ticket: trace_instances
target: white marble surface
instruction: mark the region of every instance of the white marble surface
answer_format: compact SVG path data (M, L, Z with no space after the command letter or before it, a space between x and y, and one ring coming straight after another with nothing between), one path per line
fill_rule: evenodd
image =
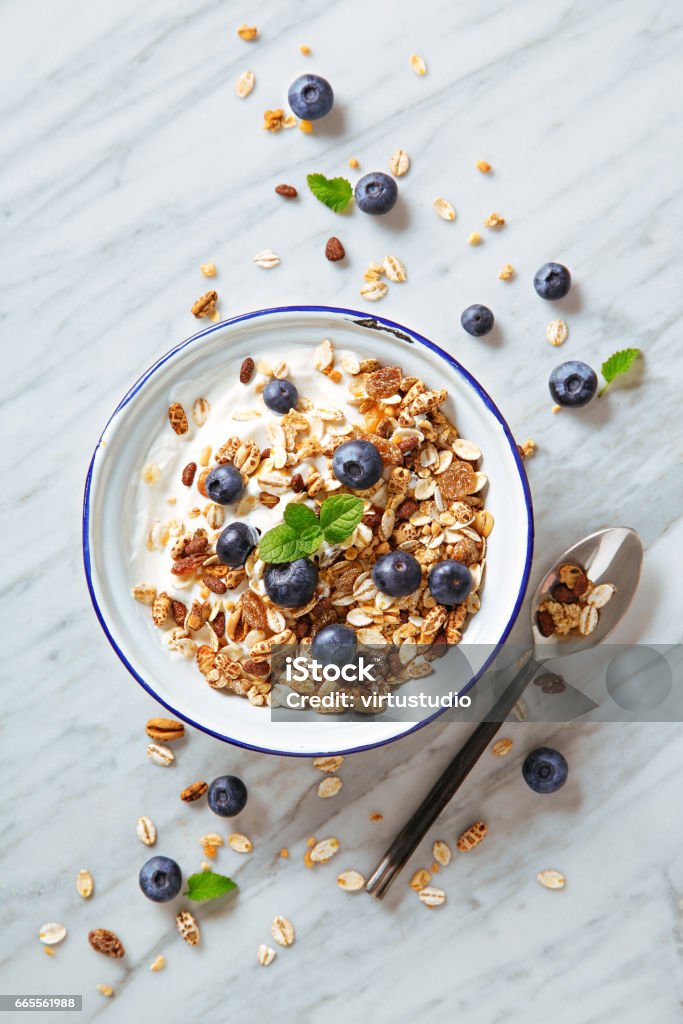
M600 525L625 522L641 531L647 550L644 586L620 637L665 642L679 640L680 588L668 582L683 541L680 477L673 470L680 434L680 235L680 9L671 2L483 3L257 3L7 0L0 9L3 399L3 662L0 992L84 992L84 1020L181 1022L191 1020L440 1021L668 1024L680 1018L683 879L679 774L683 766L680 725L510 726L514 754L501 763L487 755L434 832L452 842L462 827L483 816L491 830L483 847L443 871L447 907L429 913L401 880L383 905L337 890L335 867L368 870L467 730L437 725L388 748L346 759L342 794L323 803L311 764L249 754L194 733L181 744L175 768L159 770L145 761L144 721L157 710L113 656L89 606L81 569L79 503L90 451L111 409L141 369L195 328L188 307L205 288L197 263L214 260L223 314L292 301L362 306L358 292L366 263L390 252L404 260L410 277L375 310L411 325L455 353L495 396L520 440L533 436L540 449L529 470L537 512L538 562ZM221 852L217 867L237 876L240 895L201 911L202 947L186 948L172 928L172 908L148 905L137 890L136 873L146 853L134 838L135 818L146 812L159 827L159 847L190 869L200 861L196 837L217 822L205 807L179 804L181 786L229 770L244 776L252 797L238 824L256 841L252 857ZM345 173L350 156L366 170L383 167L399 146L414 160L395 213L384 220L333 215L304 192L305 172ZM633 343L647 353L634 382L578 414L551 415L545 379L559 357L579 356L598 364L615 349ZM318 133L268 135L259 127L262 110L282 103L289 81L305 68L326 74L338 93L338 111ZM541 806L520 780L521 755L539 741L560 746L572 765L568 786ZM577 282L569 298L554 308L537 300L530 285L534 269L549 257L567 262ZM266 972L255 961L276 912L294 921L298 939ZM492 305L500 327L490 340L470 340L457 326L460 310L474 300ZM339 835L343 846L335 864L307 872L301 862L307 835ZM87 930L102 925L118 932L129 952L122 964L100 958L86 945ZM36 939L46 920L63 920L70 935L50 961ZM509 225L472 250L466 236L495 208ZM544 342L545 322L564 313L572 333L561 354ZM541 890L534 874L551 865L569 877L564 893ZM347 245L346 264L326 264L321 249L332 232ZM454 225L438 220L430 205L437 194L451 198L459 214ZM90 868L97 892L87 905L74 892L75 873ZM253 96L237 101L232 83L246 67L258 76ZM266 246L282 255L276 271L260 271L250 258ZM280 202L272 187L283 180L302 188L297 203ZM261 27L261 39L250 46L234 34L243 20ZM418 79L407 65L411 51L424 55L430 73ZM508 260L517 268L517 280L503 285L496 272ZM169 959L166 972L151 975L147 966L159 951ZM490 178L473 170L479 157L495 165ZM116 987L111 1003L94 990L100 981ZM425 846L410 868L430 857Z

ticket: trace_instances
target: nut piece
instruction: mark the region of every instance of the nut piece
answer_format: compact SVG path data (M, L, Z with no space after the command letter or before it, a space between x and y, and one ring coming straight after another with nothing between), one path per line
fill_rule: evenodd
M508 263L504 264L499 273L498 276L500 280L507 281L512 279L514 275L514 269L512 265Z
M430 908L434 908L443 905L446 900L446 895L443 890L432 886L427 886L418 891L418 897L424 905Z
M184 724L177 720L166 718L151 718L146 725L146 730L147 734L151 739L166 743L178 740L184 737L185 731Z
M401 283L406 281L407 277L405 267L401 260L393 256L385 256L383 262L384 272L388 279L396 283Z
M254 41L258 35L258 29L254 26L248 26L245 24L238 28L237 33L240 38L245 41Z
M467 239L469 246L476 246L480 244L482 240L481 235L477 232L471 232Z
M93 893L94 885L92 875L85 869L81 869L78 873L76 879L76 889L79 895L84 899L89 899Z
M201 272L204 277L211 278L215 277L217 274L217 268L215 264L211 262L207 263L200 263L199 267Z
M67 933L66 927L60 923L50 922L43 925L39 932L39 939L45 945L53 945L62 941L65 937Z
M192 913L186 910L182 910L176 916L176 926L183 940L191 946L197 946L200 940L200 932L199 927Z
M462 833L457 841L457 848L463 852L466 852L473 848L481 842L488 832L488 828L484 822L479 821L472 825Z
M166 963L165 957L160 953L155 959L150 966L150 971L157 972L161 970L165 967Z
M409 886L413 889L418 892L430 882L432 877L430 873L427 869L422 868L415 871L409 882Z
M147 846L151 846L155 845L157 836L156 828L150 818L146 816L142 816L137 819L136 826L136 835L140 842Z
M565 321L560 319L549 322L546 329L546 338L549 344L555 347L559 347L567 340L568 334L568 326Z
M341 755L335 755L327 757L317 757L313 759L313 767L328 774L334 774L342 765L344 761L344 757Z
M168 412L168 416L170 424L175 433L179 435L183 435L188 432L189 428L188 420L185 411L180 403L175 402L170 405Z
M280 184L275 187L276 193L286 198L296 198L298 195L298 191L294 186L287 184Z
M203 781L198 781L190 785L181 791L180 798L183 802L193 802L199 799L208 792L208 784Z
M147 746L147 755L151 762L156 765L165 767L171 765L175 760L175 755L168 747L154 743Z
M284 947L292 946L295 936L294 928L292 924L287 918L280 916L276 916L273 920L271 926L271 933L275 941L280 945Z
M391 174L395 177L400 177L405 175L408 171L410 167L410 159L408 153L402 149L398 149L391 157L389 163L389 167Z
M450 863L452 856L451 850L447 843L441 840L436 840L433 845L432 851L434 861L441 866L446 866Z
M218 299L218 293L214 290L210 290L194 302L191 311L195 318L207 318L212 316L215 312Z
M424 76L427 70L425 62L421 56L414 54L410 56L410 65L414 72L419 76Z
M494 743L491 749L492 754L497 757L504 757L509 753L513 745L513 741L508 738L503 738Z
M257 955L258 963L262 966L268 967L273 962L277 955L275 950L264 944L258 946Z
M564 888L566 884L566 878L562 873L554 869L547 869L537 873L537 881L543 886L548 889L558 890Z
M497 212L493 212L483 222L485 227L495 229L500 228L506 224L505 219Z
M254 371L255 365L254 359L250 357L246 357L241 364L239 379L242 384L248 384L252 377Z
M250 70L246 70L239 75L235 84L235 89L236 93L239 98L246 98L253 90L255 83L255 77L254 72Z
M109 930L100 928L89 931L88 940L92 948L96 951L110 958L119 959L125 955L125 950L123 945L117 935Z
M197 462L190 462L183 468L181 476L181 481L183 485L188 487L192 485L197 469Z
M343 784L341 779L336 776L331 776L322 780L319 785L317 791L318 796L322 798L330 798L336 795L341 789Z
M280 257L271 250L266 249L261 251L254 256L253 261L256 265L263 269L271 269L277 266L280 262Z
M252 852L253 848L253 844L249 837L241 833L233 833L228 836L228 845L236 852L246 854Z
M339 874L336 880L339 887L345 891L350 892L360 891L365 885L365 879L362 874L354 870L348 870Z
M316 843L310 852L310 860L315 863L327 863L339 850L340 844L338 839L334 837L330 837Z
M327 241L325 249L325 255L328 261L334 262L342 260L346 256L344 247L340 240L336 237L332 236Z
M456 216L455 210L452 204L447 200L443 198L438 198L434 200L434 207L439 217L447 221L454 221Z

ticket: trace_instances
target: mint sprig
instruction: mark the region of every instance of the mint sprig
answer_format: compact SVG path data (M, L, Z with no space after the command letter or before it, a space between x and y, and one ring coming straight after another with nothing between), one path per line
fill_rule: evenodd
M321 506L319 519L309 507L299 503L289 503L285 508L283 515L285 521L264 534L260 540L258 549L260 558L266 563L285 563L314 554L324 540L332 544L338 544L352 534L362 519L364 504L361 498L348 494L326 497Z
M349 181L343 177L327 178L322 174L317 173L307 175L308 186L315 198L335 212L340 213L345 210L353 195L352 187Z
M237 883L228 877L211 871L203 871L190 876L187 880L188 888L185 894L189 900L203 902L215 899L237 888Z
M624 374L628 371L641 353L641 350L637 348L630 348L618 351L611 356L602 364L601 369L602 374L606 382L598 393L598 397L601 397L615 378Z

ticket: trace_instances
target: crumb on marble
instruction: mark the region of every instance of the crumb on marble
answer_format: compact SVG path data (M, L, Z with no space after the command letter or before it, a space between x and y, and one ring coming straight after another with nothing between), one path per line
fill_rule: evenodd
M311 50L310 46L305 44L301 44L299 48L300 53L305 56L311 55Z
M476 167L481 173L485 174L489 173L492 169L491 164L484 160L478 160L476 163Z

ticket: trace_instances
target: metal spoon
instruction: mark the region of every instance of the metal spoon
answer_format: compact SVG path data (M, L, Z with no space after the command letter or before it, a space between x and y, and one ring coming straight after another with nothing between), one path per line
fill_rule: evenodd
M544 661L569 652L573 653L593 647L609 635L626 613L637 588L641 572L643 553L642 543L636 531L626 527L615 527L601 530L588 536L566 551L541 581L531 602L531 625L533 645L517 662L518 672L489 713L490 720L480 723L437 780L427 795L395 839L373 872L366 885L366 891L377 899L383 898L394 880L438 816L459 788L499 730L528 684ZM580 565L594 584L605 582L616 584L616 591L611 601L601 609L597 628L589 636L543 636L537 622L537 608L559 580L558 571L563 562Z

